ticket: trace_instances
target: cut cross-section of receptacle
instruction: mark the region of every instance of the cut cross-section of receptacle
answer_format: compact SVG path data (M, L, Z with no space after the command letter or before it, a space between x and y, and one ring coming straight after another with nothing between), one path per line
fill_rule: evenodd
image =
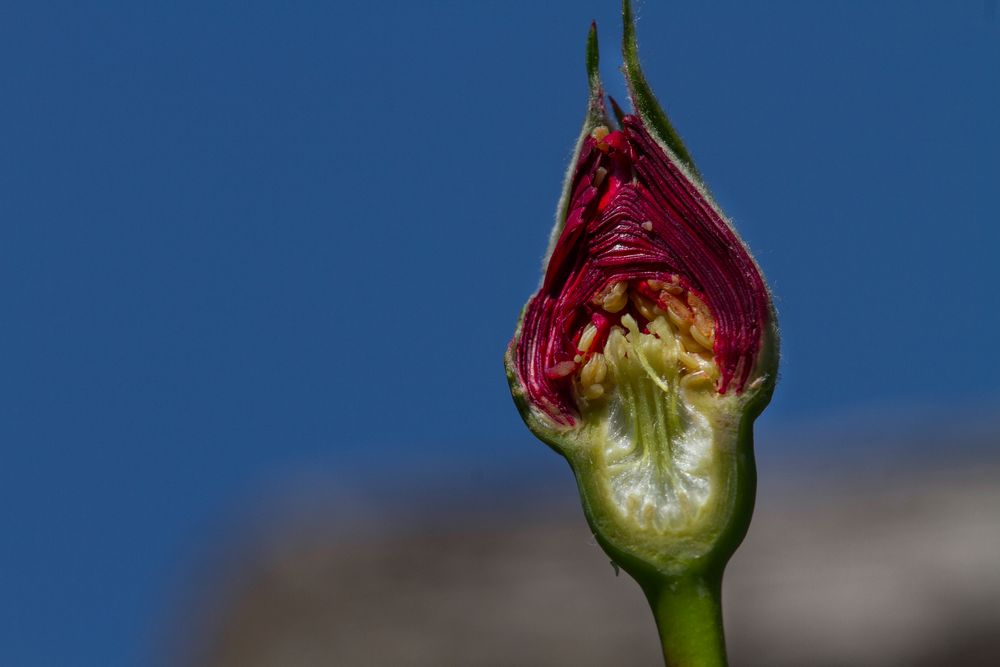
M580 307L585 316L578 318L583 326L573 334L575 356L546 369L547 378L570 385L591 450L590 462L603 473L605 496L624 522L658 533L687 530L710 502L713 477L712 453L716 435L711 407L714 401L726 399L715 390L720 373L714 357L715 322L703 299L685 286L677 275L665 275L659 278L612 281L601 287Z

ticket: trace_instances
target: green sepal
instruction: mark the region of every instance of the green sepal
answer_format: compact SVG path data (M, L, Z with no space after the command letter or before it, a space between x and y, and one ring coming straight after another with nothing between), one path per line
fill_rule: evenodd
M515 359L516 347L520 342L526 308L523 308L518 320L514 335L504 355L505 372L514 403L523 421L533 434L557 453L564 457L574 442L574 429L556 424L542 411L531 403L524 388L518 378Z
M599 70L600 58L596 23L592 22L587 37L585 59L589 93L584 122L565 176L557 208L556 216L541 271L543 281L550 257L566 224L575 171L585 140L597 126L612 126L604 104L604 92ZM514 359L515 350L520 341L525 310L522 309L512 341L505 354L505 369L513 400L524 422L537 437L560 454L565 456L567 449L573 445L575 429L556 424L540 410L531 404L517 376Z
M634 19L630 0L623 0L623 30L622 51L625 77L635 111L655 138L669 149L699 183L703 185L703 180L689 152L650 87L642 71L639 59Z
M560 198L557 207L556 220L551 232L542 272L543 277L551 255L566 223L571 195L575 170L585 140L595 128L602 125L611 126L604 102L604 92L599 71L599 50L596 23L592 23L588 33L585 58L589 89L588 105L583 125L565 176Z

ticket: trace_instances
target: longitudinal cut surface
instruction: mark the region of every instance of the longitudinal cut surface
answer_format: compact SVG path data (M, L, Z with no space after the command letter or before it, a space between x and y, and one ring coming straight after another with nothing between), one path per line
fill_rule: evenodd
M527 305L517 357L517 370L531 400L557 422L571 427L580 412L578 374L595 354L600 354L615 326L624 331L623 318L630 316L645 333L658 312L667 319L690 353L709 358L711 367L692 359L692 370L712 377L717 392L741 392L751 372L769 314L767 292L756 266L736 235L689 177L667 157L636 116L625 116L621 130L598 129L585 139L574 174L566 223L551 255L541 288Z

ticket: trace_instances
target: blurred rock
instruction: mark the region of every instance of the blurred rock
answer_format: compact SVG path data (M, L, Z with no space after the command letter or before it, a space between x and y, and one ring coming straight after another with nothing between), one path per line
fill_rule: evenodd
M585 525L567 474L556 501L544 494L524 503L427 509L425 522L393 521L391 512L364 517L365 532L332 529L323 511L272 527L216 572L222 584L198 605L205 611L192 616L185 631L196 638L185 664L195 667L288 667L396 665L658 665L661 661L652 619L639 588L625 575L617 576ZM732 665L831 665L1000 665L1000 468L992 465L958 471L883 471L846 486L834 474L822 483L767 481L750 534L728 569L725 584L726 622Z

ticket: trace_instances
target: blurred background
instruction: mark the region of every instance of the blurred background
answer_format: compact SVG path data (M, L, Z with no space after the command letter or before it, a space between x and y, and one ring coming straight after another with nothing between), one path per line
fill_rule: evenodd
M614 571L586 529L567 465L527 432L511 403L500 361L521 306L535 287L561 181L585 110L584 38L591 19L599 22L606 88L619 100L627 98L618 68L618 1L432 2L9 2L0 9L0 306L3 318L0 387L0 665L654 665L659 659L653 623L637 586ZM995 1L829 3L644 0L638 6L640 50L649 78L718 198L754 252L774 290L783 332L782 380L757 429L761 500L748 538L727 572L725 599L732 662L737 665L982 665L1000 663L1000 358L996 258L1000 236L995 198L1000 182L1000 25Z

